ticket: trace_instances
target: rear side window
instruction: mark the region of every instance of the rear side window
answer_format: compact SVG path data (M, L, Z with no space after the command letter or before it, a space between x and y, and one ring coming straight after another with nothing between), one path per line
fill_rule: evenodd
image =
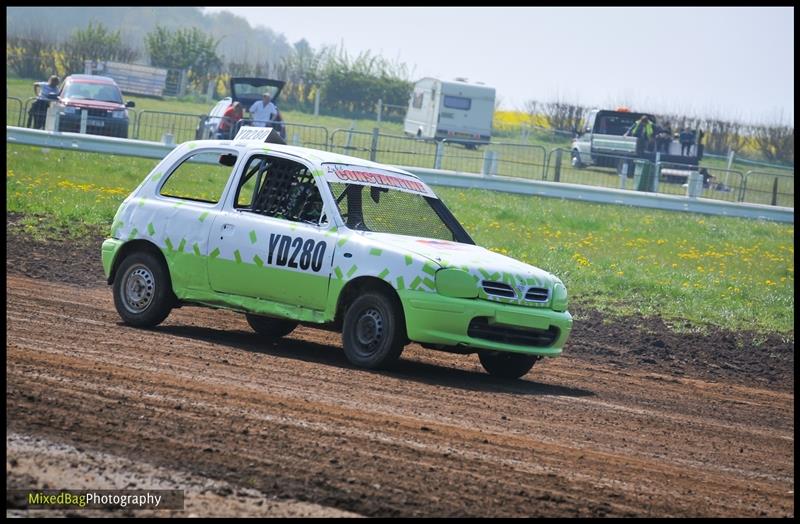
M471 107L471 99L464 97L445 95L443 103L446 108L469 111Z
M220 200L223 191L233 169L231 165L235 159L235 155L229 153L223 154L219 152L203 152L190 156L174 169L162 187L160 193L163 196L193 201L212 203L216 204ZM222 161L229 165L223 165Z

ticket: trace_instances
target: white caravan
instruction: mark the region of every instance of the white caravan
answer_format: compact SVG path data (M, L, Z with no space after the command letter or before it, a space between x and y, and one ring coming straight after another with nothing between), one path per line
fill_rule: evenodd
M480 83L469 83L463 79L445 81L432 78L424 78L415 83L404 124L404 133L420 138L441 140L462 143L470 147L490 142L495 102L495 89Z

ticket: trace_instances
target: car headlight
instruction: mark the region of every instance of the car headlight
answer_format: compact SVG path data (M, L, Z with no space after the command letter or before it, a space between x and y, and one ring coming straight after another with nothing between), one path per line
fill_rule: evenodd
M553 294L552 309L555 311L562 312L567 310L568 300L568 296L566 287L561 282L557 282L553 288Z
M113 118L124 118L128 115L126 115L127 111L125 110L118 110L116 111L112 111L111 114Z
M451 269L442 269L436 272L435 281L437 293L450 297L461 298L476 298L478 295L477 279L467 272L462 270L449 268Z
M78 111L76 107L66 106L65 106L63 110L63 114L76 114Z

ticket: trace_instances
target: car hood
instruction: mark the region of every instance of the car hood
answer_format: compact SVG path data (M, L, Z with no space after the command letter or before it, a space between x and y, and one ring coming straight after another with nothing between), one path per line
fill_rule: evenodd
M458 268L469 272L480 280L507 283L513 287L520 285L551 289L557 279L547 271L476 245L419 237L407 236L384 233L364 232L365 237L394 249L408 252L427 258L443 268Z
M125 109L124 105L119 103L102 101L96 100L80 99L62 98L61 101L65 104L71 106L83 108L108 110L108 111Z

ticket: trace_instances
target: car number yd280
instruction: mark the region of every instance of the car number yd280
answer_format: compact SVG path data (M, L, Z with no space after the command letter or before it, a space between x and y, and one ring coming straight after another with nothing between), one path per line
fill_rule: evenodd
M268 264L304 270L310 269L316 273L321 270L327 245L325 241L316 242L312 239L307 239L274 233L270 235L267 262Z

